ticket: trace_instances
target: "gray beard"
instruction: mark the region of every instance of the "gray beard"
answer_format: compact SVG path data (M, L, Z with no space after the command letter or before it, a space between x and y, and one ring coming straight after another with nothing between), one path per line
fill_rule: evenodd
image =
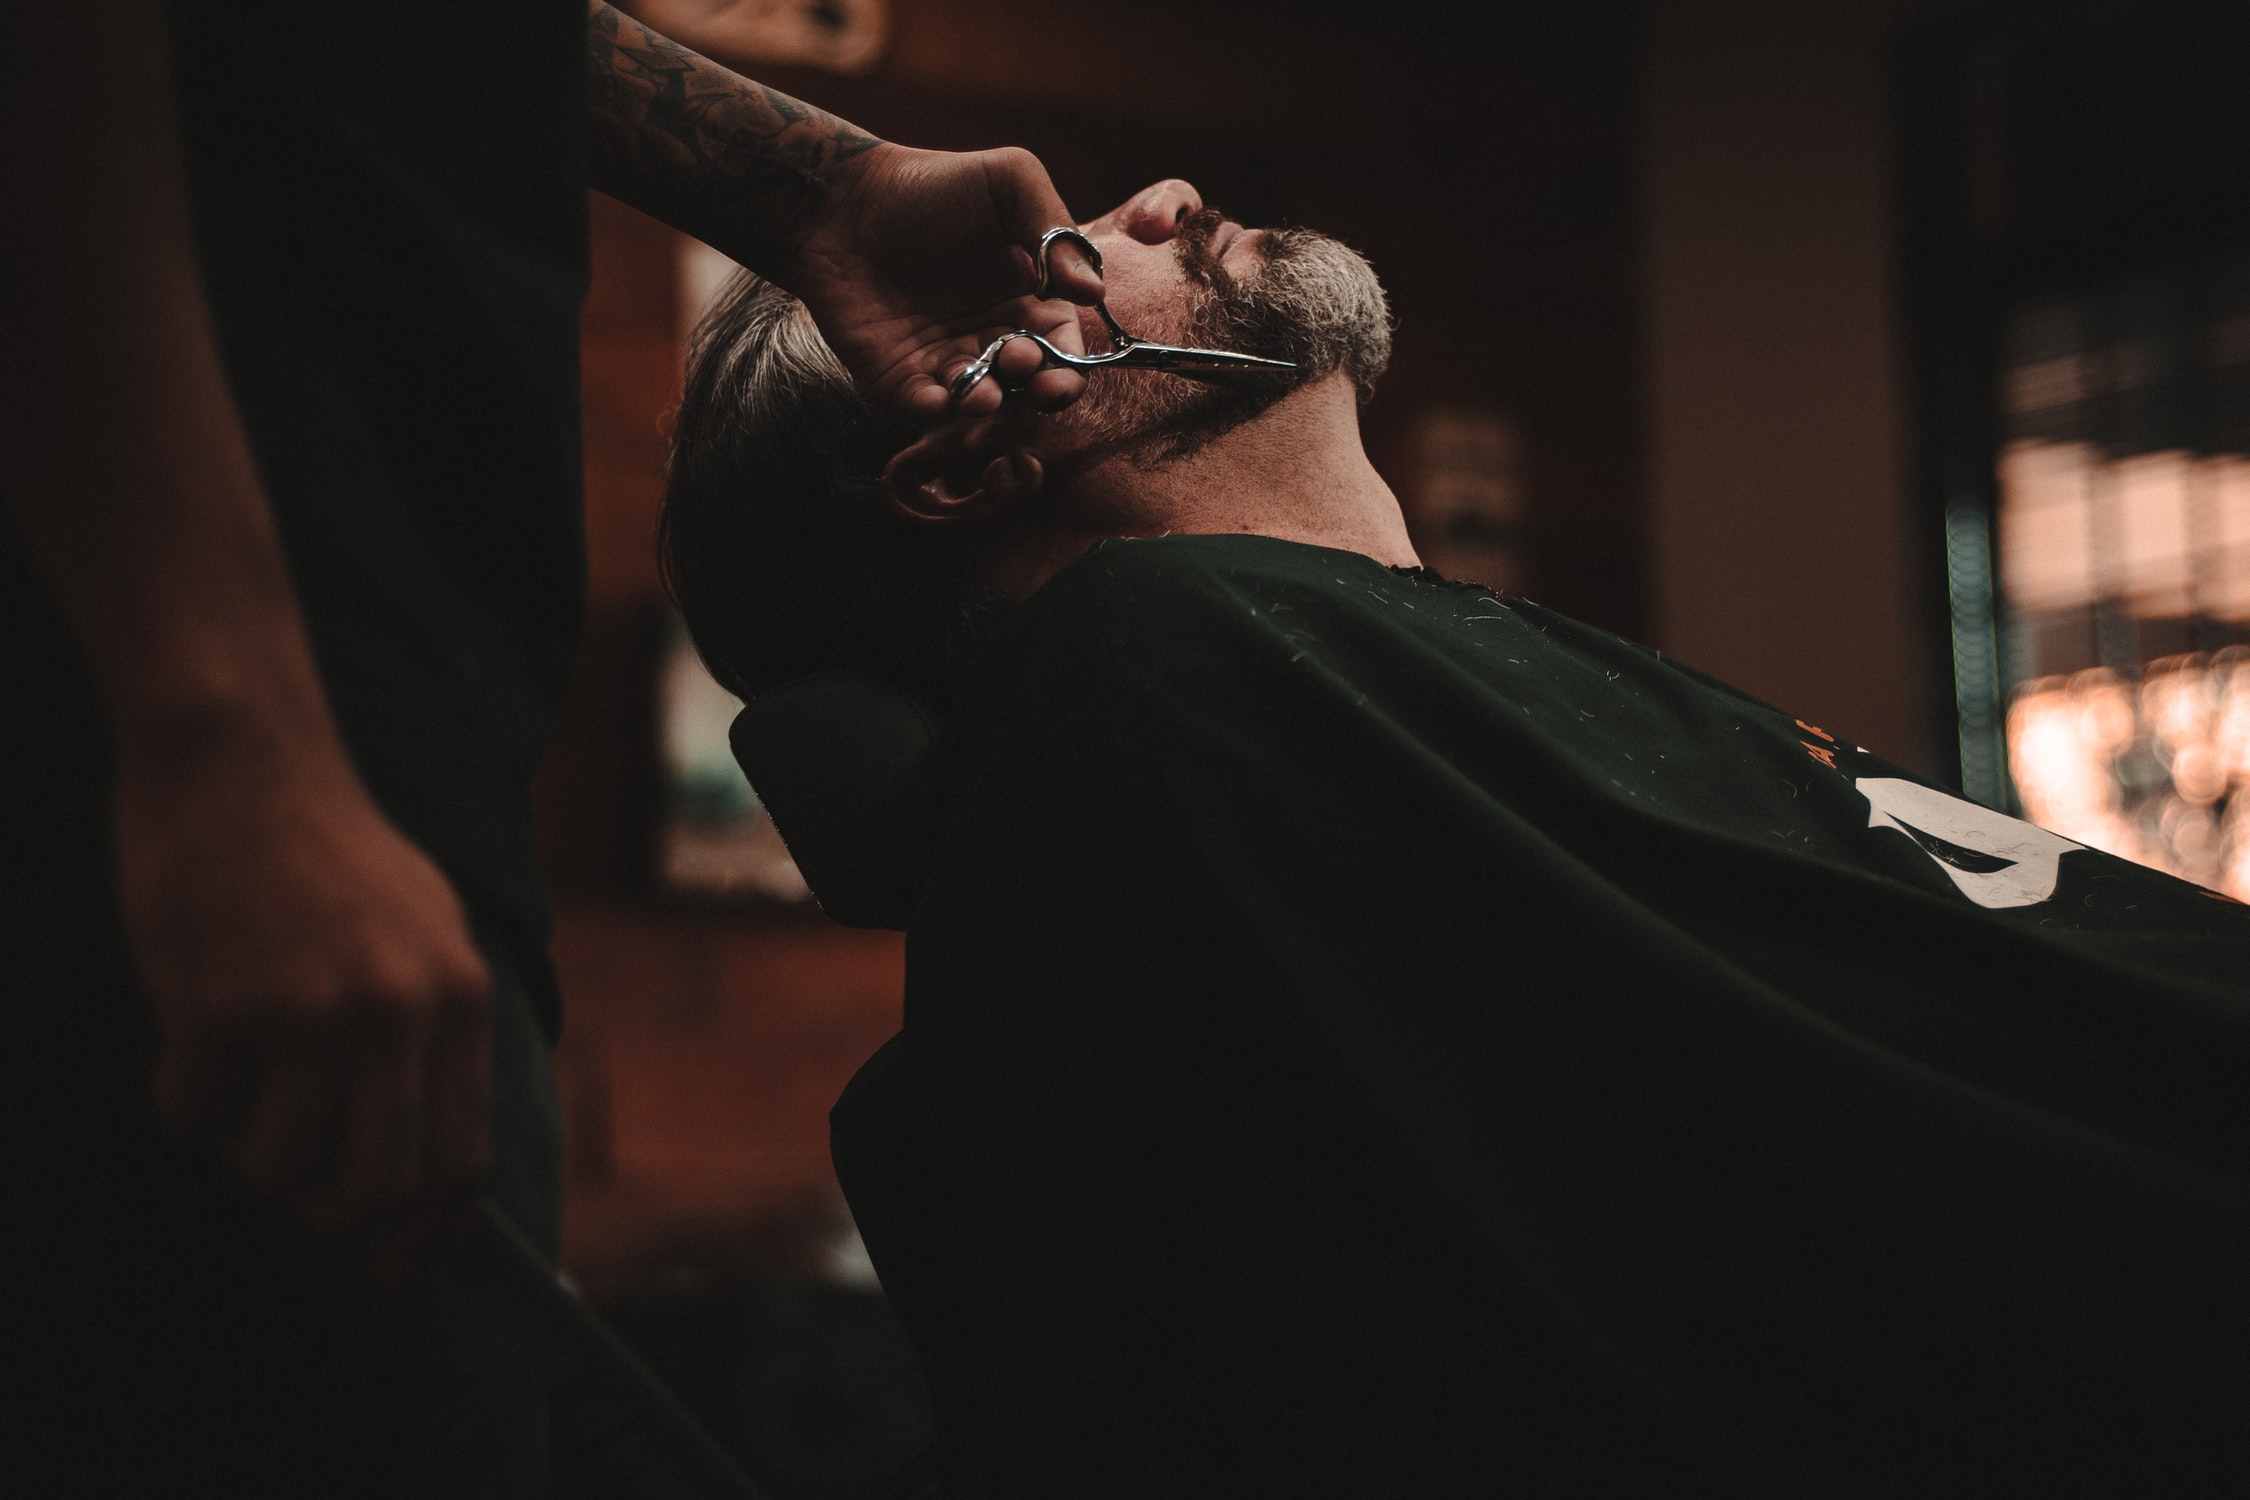
M1210 238L1221 219L1208 209L1183 225L1177 249L1192 290L1186 326L1176 341L1295 362L1290 372L1232 375L1208 382L1148 371L1117 371L1096 376L1080 413L1100 446L1123 454L1136 468L1153 469L1190 455L1261 414L1296 389L1342 370L1350 375L1364 407L1391 354L1391 317L1381 284L1363 256L1331 237L1305 229L1270 230L1261 246L1262 264L1251 277L1236 278L1210 254Z

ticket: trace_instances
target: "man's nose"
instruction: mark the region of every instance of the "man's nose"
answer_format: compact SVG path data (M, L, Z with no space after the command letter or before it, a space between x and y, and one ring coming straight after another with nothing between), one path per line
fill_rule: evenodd
M1203 200L1192 184L1180 179L1169 179L1153 184L1086 227L1090 233L1119 233L1145 244L1162 244L1174 238L1182 221L1203 208Z

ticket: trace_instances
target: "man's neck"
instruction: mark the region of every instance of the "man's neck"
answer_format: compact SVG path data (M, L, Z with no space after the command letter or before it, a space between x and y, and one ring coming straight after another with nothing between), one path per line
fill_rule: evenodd
M1058 512L1084 520L1027 534L995 568L994 579L1006 592L1021 599L1100 540L1167 535L1252 534L1363 553L1388 566L1418 565L1394 494L1366 458L1359 436L1355 391L1349 379L1338 374L1296 391L1263 414L1192 454L1153 470L1137 468L1126 457L1107 458L1074 476L1068 494L1046 497Z

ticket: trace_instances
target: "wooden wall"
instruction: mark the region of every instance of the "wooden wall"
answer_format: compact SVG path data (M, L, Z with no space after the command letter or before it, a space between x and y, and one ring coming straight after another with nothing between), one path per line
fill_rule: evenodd
M1651 569L1650 634L1668 652L1927 774L1946 775L1951 754L1929 739L1925 694L1951 685L1925 681L1944 537L1910 501L1909 399L1896 259L1892 52L1909 28L1960 7L1949 0L1839 0L1811 7L1786 0L1675 0L1651 9L1645 75L1643 290Z

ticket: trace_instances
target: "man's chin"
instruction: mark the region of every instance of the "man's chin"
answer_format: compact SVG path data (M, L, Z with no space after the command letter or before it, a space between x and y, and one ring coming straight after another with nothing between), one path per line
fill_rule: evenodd
M1211 254L1213 229L1203 229L1195 249L1182 256L1194 294L1182 342L1290 362L1294 369L1278 372L1230 372L1207 380L1146 372L1118 372L1113 385L1090 393L1079 409L1096 444L1106 452L1123 454L1138 468L1155 469L1191 456L1268 412L1289 394L1339 371L1350 373L1363 403L1387 362L1390 345L1390 310L1379 282L1363 258L1341 242L1308 230L1257 231L1260 263L1255 271L1236 277Z
M1365 397L1389 362L1391 316L1381 284L1364 258L1342 242L1313 231L1286 228L1261 235L1262 264L1254 276L1227 279L1234 283L1228 290L1213 289L1200 313L1208 318L1211 345L1288 361L1298 366L1294 379L1274 396L1341 369L1349 372Z
M1115 450L1123 454L1137 469L1154 470L1193 456L1258 418L1321 373L1302 368L1287 371L1230 373L1211 379L1150 374L1146 379L1168 383L1151 392L1145 392L1135 411L1117 413Z

